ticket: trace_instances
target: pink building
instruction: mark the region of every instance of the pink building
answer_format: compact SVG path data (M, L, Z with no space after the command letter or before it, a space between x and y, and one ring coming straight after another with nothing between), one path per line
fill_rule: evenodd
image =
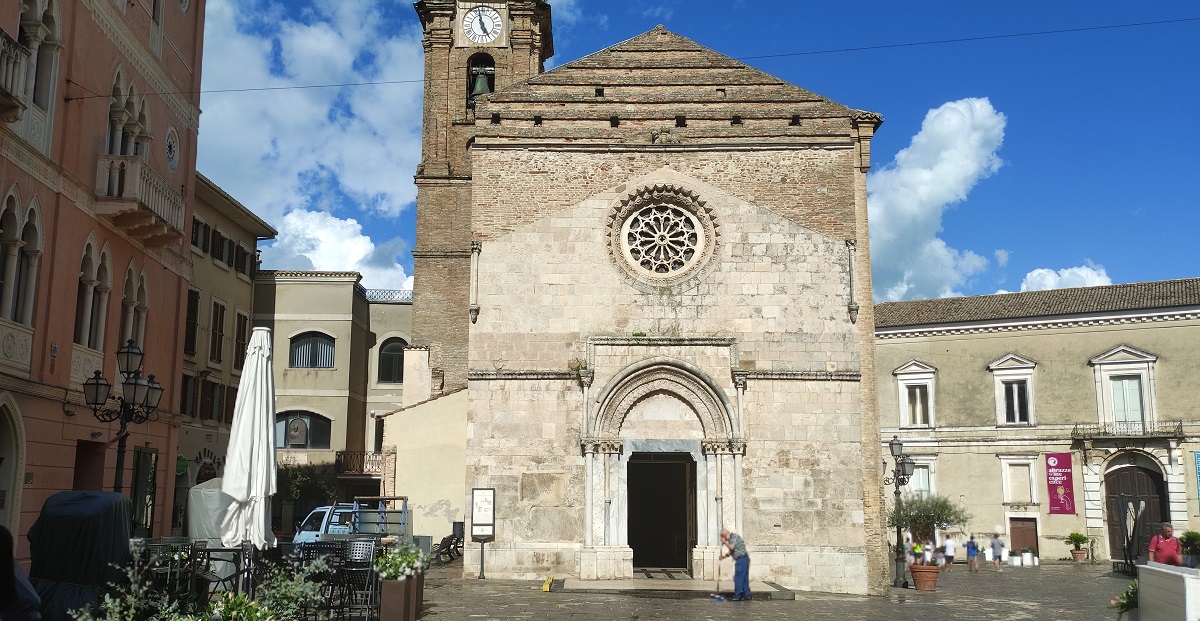
M154 374L165 391L155 420L130 425L120 491L134 498L136 532L151 536L169 534L181 408L179 379L184 373L183 332L192 266L190 242L205 0L19 0L0 3L0 357L0 521L18 536L18 557L28 558L27 532L48 495L68 489L112 490L116 473L119 422L101 423L84 402L81 384L98 369L120 395L117 351L130 339L144 350L143 373Z

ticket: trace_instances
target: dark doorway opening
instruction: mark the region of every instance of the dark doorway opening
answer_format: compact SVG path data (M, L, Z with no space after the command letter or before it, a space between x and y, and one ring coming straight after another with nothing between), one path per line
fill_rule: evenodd
M628 527L629 543L633 550L633 564L635 568L666 568L690 570L691 551L696 543L695 463L689 453L632 453L628 465Z
M1114 470L1105 475L1106 520L1111 558L1115 560L1123 560L1127 551L1132 559L1146 554L1150 538L1159 531L1159 526L1169 514L1164 482L1162 474L1143 467L1130 466Z

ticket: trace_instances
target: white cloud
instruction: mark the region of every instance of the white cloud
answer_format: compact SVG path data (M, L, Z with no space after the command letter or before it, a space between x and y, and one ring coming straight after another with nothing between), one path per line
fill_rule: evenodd
M344 2L317 0L298 15L285 14L279 6L253 0L211 0L207 3L201 127L198 149L199 170L280 231L280 245L264 255L289 263L263 266L296 268L306 262L319 269L360 269L344 261L327 267L327 244L283 243L283 235L299 222L322 217L331 230L361 229L351 217L365 211L389 219L412 207L416 192L411 179L420 158L423 58L421 34L415 21L381 19L389 11L403 10L383 0ZM213 90L289 87L388 81L392 83L377 85L217 93ZM394 262L363 271L392 279L405 270ZM394 284L369 282L365 286L397 288ZM375 245L363 235L357 243Z
M361 225L353 219L339 219L325 212L300 210L294 210L283 217L277 238L273 244L262 248L263 268L274 269L336 271L356 271L363 274L362 284L367 288L390 289L412 289L412 279L396 261L397 256L409 249L405 240L395 239L378 245L363 233Z
M1027 274L1021 284L1021 291L1034 291L1064 288L1111 285L1112 282L1103 266L1094 264L1090 261L1085 261L1085 265L1057 270L1042 268L1035 269Z
M947 208L966 199L968 192L980 181L995 173L1003 163L996 154L1003 141L1006 117L994 109L987 98L971 98L946 103L928 113L919 132L908 147L897 154L891 163L868 175L871 249L874 287L878 299L893 300L957 295L956 288L987 267L987 259L969 250L957 250L947 245L938 235L942 230L942 215Z
M1003 249L998 249L993 252L996 261L998 266L1002 267L1006 266L1009 260L1011 254L1010 251Z

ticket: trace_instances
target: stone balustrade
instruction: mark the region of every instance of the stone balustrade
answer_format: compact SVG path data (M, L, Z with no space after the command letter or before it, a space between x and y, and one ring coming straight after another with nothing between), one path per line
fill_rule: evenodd
M19 120L22 112L27 107L28 99L25 92L27 77L27 65L31 52L4 32L0 30L0 122L13 123Z

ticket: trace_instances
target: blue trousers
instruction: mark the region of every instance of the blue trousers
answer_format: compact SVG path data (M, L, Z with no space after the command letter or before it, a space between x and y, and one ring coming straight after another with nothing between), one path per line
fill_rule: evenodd
M735 559L734 584L734 598L741 597L749 600L751 596L748 577L750 561L750 557L747 555L742 557Z

